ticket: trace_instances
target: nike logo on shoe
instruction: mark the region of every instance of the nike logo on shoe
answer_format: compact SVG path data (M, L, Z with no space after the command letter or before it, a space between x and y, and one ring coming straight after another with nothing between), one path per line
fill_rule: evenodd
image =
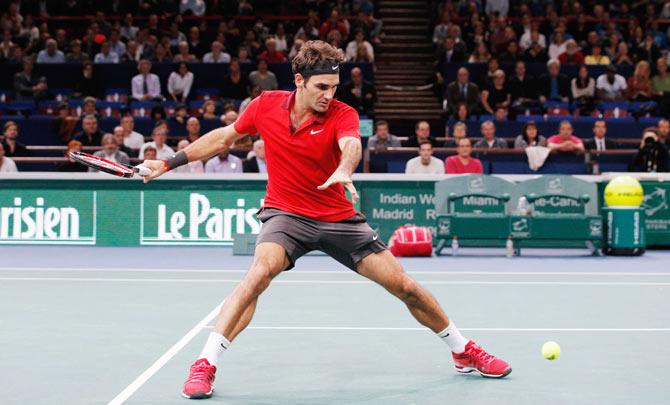
M310 131L310 134L313 135L317 134L323 131L323 129L321 129L317 131L313 130Z

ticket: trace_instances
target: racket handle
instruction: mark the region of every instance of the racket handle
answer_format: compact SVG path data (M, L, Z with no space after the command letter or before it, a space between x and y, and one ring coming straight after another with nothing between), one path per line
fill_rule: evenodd
M134 168L139 175L143 177L148 176L151 174L151 169L147 168L141 164L134 167Z

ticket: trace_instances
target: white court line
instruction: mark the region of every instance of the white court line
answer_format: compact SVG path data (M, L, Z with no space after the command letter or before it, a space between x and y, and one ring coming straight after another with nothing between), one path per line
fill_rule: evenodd
M199 334L202 329L206 328L206 325L216 317L219 312L223 302L222 302L209 313L201 320L185 335L140 375L129 385L113 399L107 405L118 405L123 403L131 396L169 361L195 337Z
M420 280L416 280L423 285L513 285L536 286L555 286L559 285L566 286L670 286L670 282L576 282L554 281L482 281L474 280L452 281ZM181 279L159 278L126 278L62 277L0 277L0 281L36 281L59 282L127 282L152 283L239 283L242 279ZM320 284L377 285L369 280L287 280L280 279L272 281L272 285L281 284Z
M249 270L243 269L195 269L129 268L117 267L95 268L70 268L48 267L0 267L0 272L14 272L18 271L35 272L126 272L149 273L245 273ZM670 276L670 272L589 272L543 271L539 270L535 272L509 271L454 271L450 270L440 271L416 271L406 270L407 273L418 275L499 275L503 276L512 275L545 276L563 276L561 275L589 276ZM352 272L344 268L341 270L293 270L284 274L288 275L301 274L332 274L351 275Z
M670 332L670 328L459 328L459 330L466 331L481 332L485 331L498 332ZM264 330L287 330L326 331L430 331L429 329L421 327L342 327L292 326L250 326L245 329ZM214 325L207 325L205 329L213 329Z

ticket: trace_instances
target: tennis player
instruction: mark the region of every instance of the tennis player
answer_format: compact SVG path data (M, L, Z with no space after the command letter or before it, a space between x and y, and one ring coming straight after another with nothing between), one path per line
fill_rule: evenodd
M193 364L182 391L183 396L194 399L209 398L220 358L238 334L247 327L254 313L259 296L279 273L292 268L299 258L312 250L321 250L350 269L377 283L404 302L417 321L431 330L450 347L457 372L465 373L475 371L485 377L502 378L512 371L508 363L489 354L474 342L462 336L429 291L410 278L369 225L363 215L355 211L352 204L344 195L347 189L355 203L359 196L351 178L361 158L361 146L358 115L354 109L343 103L333 99L339 80L340 65L344 60L343 52L322 41L307 41L292 62L296 91L266 91L252 101L234 124L213 130L167 160L143 162L153 172L145 178L147 182L190 161L206 159L228 148L243 135L260 133L265 142L268 177L267 194L258 216L263 225L257 239L253 261L244 278L225 300L214 327L199 357Z

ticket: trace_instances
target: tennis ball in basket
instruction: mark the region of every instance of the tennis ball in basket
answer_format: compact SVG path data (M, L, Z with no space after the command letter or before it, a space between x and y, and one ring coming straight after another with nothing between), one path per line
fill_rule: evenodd
M639 207L643 201L643 189L639 181L629 176L618 176L610 181L605 188L604 193L605 202L607 206L632 207Z
M542 347L542 353L545 358L549 360L553 360L558 358L559 356L560 358L561 351L560 347L557 343L552 341L547 341Z

